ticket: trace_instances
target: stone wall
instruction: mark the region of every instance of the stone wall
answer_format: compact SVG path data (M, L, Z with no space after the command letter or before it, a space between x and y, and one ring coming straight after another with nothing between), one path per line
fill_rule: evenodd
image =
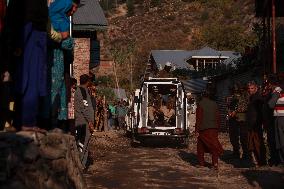
M44 134L32 132L23 131L16 133L8 133L0 132L0 189L27 189L31 188L42 189L82 189L86 187L82 172L83 168L80 162L78 153L74 137L70 135L52 132Z
M79 79L80 75L85 74L89 74L89 70L90 54L90 38L75 38L74 56L73 69L74 73L73 73L75 78L77 79L79 85Z

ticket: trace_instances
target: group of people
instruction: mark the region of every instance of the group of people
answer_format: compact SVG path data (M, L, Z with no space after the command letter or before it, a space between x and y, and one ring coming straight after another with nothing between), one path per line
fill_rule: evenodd
M44 133L51 129L60 128L64 132L69 133L74 135L79 146L81 162L85 165L88 157L88 145L90 140L91 132L96 129L98 121L96 121L100 105L102 104L100 99L96 99L96 91L95 86L91 81L91 75L85 74L80 76L80 83L78 87L76 79L70 76L70 65L73 61L73 55L74 41L70 34L70 18L77 10L81 0L0 0L0 72L1 76L0 87L0 130L11 128L15 131L21 130Z
M148 125L152 126L152 127L156 126L160 126L175 125L175 100L173 96L170 96L165 98L166 95L164 95L164 99L162 95L154 95L156 96L151 99L150 97L150 100L148 108Z
M257 166L262 166L267 164L272 165L284 164L284 136L283 107L282 103L283 99L283 86L282 78L275 75L265 79L263 86L259 86L255 81L248 82L246 86L235 87L232 94L228 99L228 120L230 141L233 148L233 158L241 158L242 160L253 161L253 155ZM267 156L266 149L266 142L269 152L269 156ZM266 132L267 140L265 140L264 133Z
M245 166L263 166L268 164L271 166L284 165L284 84L283 75L272 75L260 86L253 80L242 86L234 87L232 95L227 98L228 109L227 120L229 128L229 136L233 149L232 159L241 159ZM212 164L214 168L218 169L218 160L223 152L223 148L218 139L218 133L220 126L220 114L218 106L214 99L214 94L209 90L204 92L198 104L196 112L196 118L195 131L197 138L197 155L200 167L205 165L204 157L204 153L209 152L212 156ZM265 152L268 148L269 153Z
M77 83L70 76L69 64L73 62L72 52L74 47L74 41L70 34L70 21L69 17L75 13L81 0L8 0L0 0L0 7L1 11L0 20L0 55L1 63L0 67L1 77L1 122L0 129L2 130L6 123L11 124L18 130L34 130L39 131L46 130L58 127L65 127L69 119L73 119L71 114L68 110L68 106L71 102L71 84Z
M108 125L110 129L115 129L117 130L124 129L125 131L126 127L126 116L129 112L130 108L129 110L128 104L125 100L121 99L119 100L118 100L113 104L114 103L109 103L108 106Z

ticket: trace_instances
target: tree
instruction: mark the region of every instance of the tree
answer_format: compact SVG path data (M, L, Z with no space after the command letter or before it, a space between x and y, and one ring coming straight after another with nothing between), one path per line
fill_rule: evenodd
M244 52L246 46L253 46L255 45L257 41L257 37L253 34L247 34L246 29L246 28L241 25L237 24L230 25L226 25L218 23L214 22L216 23L209 24L203 28L200 38L198 39L200 44L211 46L209 47L215 48L219 50L234 50L238 52Z

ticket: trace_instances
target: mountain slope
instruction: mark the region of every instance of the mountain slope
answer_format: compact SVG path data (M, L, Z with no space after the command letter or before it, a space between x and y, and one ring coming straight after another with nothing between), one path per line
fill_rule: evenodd
M156 6L151 6L151 0L139 0L134 5L133 16L127 16L127 7L125 3L121 3L117 7L107 12L109 24L109 28L107 32L107 37L105 42L107 49L105 49L106 54L113 57L119 65L118 67L118 76L122 85L127 88L129 76L124 70L129 69L130 55L134 63L135 81L139 81L139 76L143 73L150 51L154 49L181 49L188 50L200 48L206 45L219 50L235 50L240 52L244 51L246 46L254 46L257 42L257 37L253 31L253 24L259 21L254 17L254 1L250 0L245 0L241 1L235 0L160 0Z

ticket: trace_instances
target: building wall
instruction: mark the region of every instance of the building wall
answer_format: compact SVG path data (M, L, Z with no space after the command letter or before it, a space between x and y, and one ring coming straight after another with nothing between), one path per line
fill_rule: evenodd
M113 66L114 62L113 60L106 59L102 59L100 60L100 64L96 69L95 67L95 72L96 76L112 75L114 74Z
M76 78L79 83L79 79L80 75L89 73L90 52L90 42L91 42L90 38L75 38L74 58L73 67L73 73L75 80ZM99 39L101 44L100 62L99 66L93 69L92 68L92 72L96 74L96 76L112 75L114 73L113 70L113 62L112 58L106 56L106 54L104 51L105 47L102 40Z
M73 67L73 73L75 80L76 78L79 84L79 79L80 75L85 74L89 74L89 70L90 52L90 38L75 38L74 58Z

